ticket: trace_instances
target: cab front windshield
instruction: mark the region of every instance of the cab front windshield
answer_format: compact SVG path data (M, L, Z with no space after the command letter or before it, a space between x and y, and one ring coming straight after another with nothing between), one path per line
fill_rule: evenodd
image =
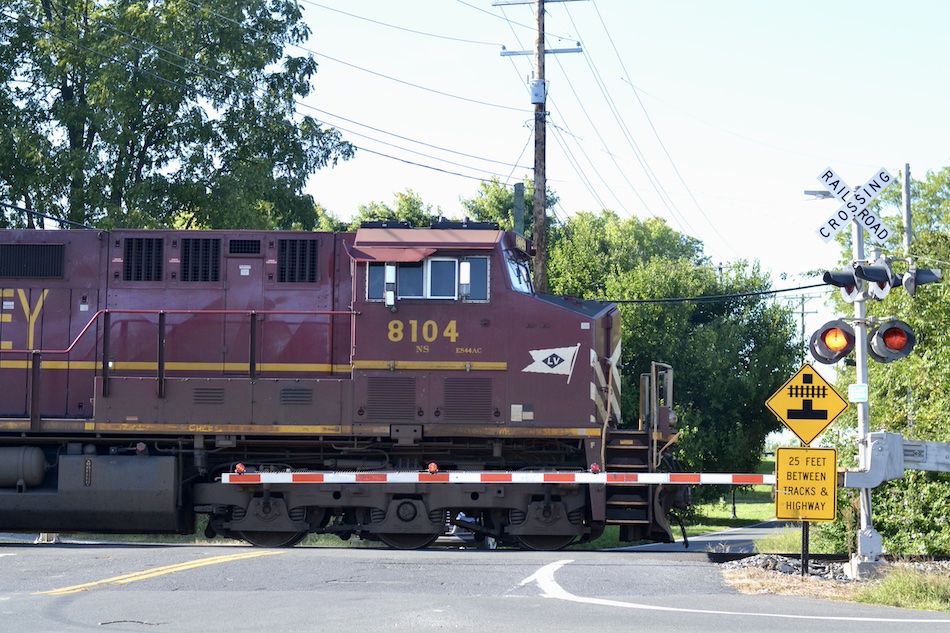
M528 294L533 294L533 288L528 258L514 251L506 251L507 268L512 287L516 291Z

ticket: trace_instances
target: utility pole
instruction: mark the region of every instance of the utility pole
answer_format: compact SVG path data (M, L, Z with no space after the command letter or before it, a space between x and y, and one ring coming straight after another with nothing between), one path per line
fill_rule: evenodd
M535 250L534 267L534 280L536 291L547 292L547 226L546 203L546 103L544 28L544 0L537 0L537 35L535 47L535 79L531 87L532 102L535 107L535 128L534 185L533 210L533 245Z
M910 250L913 237L912 222L911 185L910 166L906 162L903 176L902 195L902 203L904 214L904 224L905 228L904 237L904 247L905 255L908 259L908 263L912 263L910 259L911 255Z
M817 314L818 310L813 310L805 311L805 305L806 301L816 296L811 295L802 295L800 298L800 333L802 345L800 353L800 363L804 364L806 360L806 356L808 348L808 342L806 338L806 315L811 314Z
M580 43L574 49L546 49L544 44L545 36L544 18L546 2L566 2L574 0L496 0L492 6L502 6L533 3L536 7L537 34L534 51L502 51L501 56L524 55L534 54L534 77L530 84L531 101L534 106L534 126L535 136L533 218L532 244L535 251L534 262L534 283L536 291L543 292L548 291L547 274L546 155L547 83L545 77L545 55L551 53L583 52Z

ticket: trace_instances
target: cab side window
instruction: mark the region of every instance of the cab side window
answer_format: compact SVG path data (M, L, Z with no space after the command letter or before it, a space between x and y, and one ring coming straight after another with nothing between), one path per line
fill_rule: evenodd
M428 258L420 262L403 262L396 264L396 295L398 299L457 300L461 299L466 302L487 302L489 298L489 256L473 256L464 258L436 257ZM369 262L367 266L367 301L383 301L385 294L385 264L380 262ZM466 281L459 276L463 269L467 269L469 277Z

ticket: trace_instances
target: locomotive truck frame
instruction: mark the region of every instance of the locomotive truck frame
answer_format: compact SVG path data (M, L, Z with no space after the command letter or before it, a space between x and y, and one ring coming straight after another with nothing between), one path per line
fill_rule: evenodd
M599 536L607 524L618 524L623 540L672 540L667 514L683 489L638 477L665 468L664 452L676 440L671 369L655 364L641 386L641 418L637 429L620 429L620 317L616 304L536 293L530 280L530 245L523 237L483 223L441 223L425 230L383 223L340 234L260 231L88 230L0 231L0 530L49 532L194 533L198 513L208 515L207 532L266 546L291 546L311 533L355 535L399 548L424 548L454 522L485 536L534 549L554 549Z

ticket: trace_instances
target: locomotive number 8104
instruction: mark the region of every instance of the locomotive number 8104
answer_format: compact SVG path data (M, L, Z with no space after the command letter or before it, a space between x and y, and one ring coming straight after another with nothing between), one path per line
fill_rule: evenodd
M53 532L192 533L200 515L206 515L207 532L264 546L291 546L313 532L376 540L398 548L424 548L454 523L500 542L547 550L598 537L608 523L620 525L621 538L670 540L667 512L676 495L658 485L620 480L581 480L564 474L656 471L673 436L668 411L620 430L620 317L616 305L536 293L530 280L530 246L523 237L482 224L441 224L425 230L382 224L343 234L251 231L2 231L0 244L0 530ZM664 372L652 371L655 394Z

